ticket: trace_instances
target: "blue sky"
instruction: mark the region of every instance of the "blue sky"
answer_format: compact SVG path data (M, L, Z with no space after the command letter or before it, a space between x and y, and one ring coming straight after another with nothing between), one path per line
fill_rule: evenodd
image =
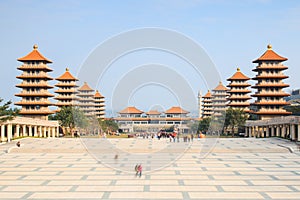
M255 66L252 61L261 55L266 49L267 44L271 43L276 52L290 59L285 63L289 68L285 73L291 77L284 81L292 85L287 90L300 88L299 80L300 74L300 59L298 49L300 45L300 1L289 0L285 1L260 0L162 0L142 1L138 0L106 1L63 0L41 1L34 0L22 1L0 1L0 24L1 28L0 37L1 44L0 51L1 58L0 89L0 96L6 100L20 100L13 95L21 90L13 86L20 82L14 77L22 73L16 69L20 64L16 59L25 55L31 51L34 44L38 44L40 52L54 62L50 66L54 71L49 74L53 77L57 77L63 73L67 66L75 76L79 72L81 66L92 51L107 39L120 33L135 29L147 27L154 27L172 30L176 31L194 40L204 49L214 63L224 84L227 84L226 80L240 67L243 73L250 77L254 77L255 73L251 71ZM164 53L146 51L133 54L115 63L115 69L104 79L106 83L100 82L94 87L107 97L108 105L112 97L109 85L114 84L109 82L123 65L140 65L154 61L158 62L162 61L170 67L175 66L177 73L186 73L183 78L188 79L195 96L200 89L204 94L208 88L201 79L198 79L186 69L190 67L176 58ZM156 105L161 108L167 108L178 103L171 94L167 94L158 100L158 96L163 94L165 89L157 90L153 85L135 92L128 104L134 105L144 110L148 110ZM196 108L195 101L190 109ZM155 90L160 91L155 95Z

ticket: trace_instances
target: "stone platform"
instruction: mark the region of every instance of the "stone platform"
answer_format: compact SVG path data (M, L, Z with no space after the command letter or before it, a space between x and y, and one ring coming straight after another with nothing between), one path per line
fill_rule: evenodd
M21 140L21 148L15 147L15 142L0 145L0 199L300 199L300 154L296 151L292 154L289 149L294 148L294 143L288 141L275 138L257 139L253 138L211 139L195 140L190 143L172 143L167 140L147 139L109 139L110 146L102 145L101 139L94 139L93 144L79 138L74 139L60 138L38 139L28 138ZM134 165L138 160L133 159L144 154L142 163L144 167L144 172L141 178L135 176ZM151 164L159 165L159 158L164 165L152 169ZM132 170L122 170L127 166L131 166ZM152 155L156 152L163 152L157 156ZM106 149L112 147L116 147L110 151ZM95 150L104 152L95 154ZM118 158L114 158L115 154L118 154ZM94 144L95 148L88 147ZM178 154L181 149L185 151ZM175 154L180 155L175 158ZM168 148L168 151L162 151Z

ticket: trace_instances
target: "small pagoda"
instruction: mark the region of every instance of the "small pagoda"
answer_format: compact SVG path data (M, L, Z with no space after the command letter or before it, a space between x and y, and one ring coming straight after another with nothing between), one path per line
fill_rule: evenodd
M213 113L212 97L212 95L209 89L208 92L201 98L203 99L202 102L202 118L204 118L211 117Z
M272 50L272 46L268 44L267 50L262 56L252 62L257 64L256 68L252 70L258 74L253 78L257 83L251 87L257 89L256 93L251 96L256 97L256 100L253 104L254 108L253 113L257 115L259 119L267 119L284 115L289 115L292 113L286 111L283 107L289 104L283 98L290 95L282 90L282 89L290 86L282 81L288 77L282 72L289 68L281 63L289 59L279 55Z
M213 111L213 115L216 116L220 116L224 114L227 108L227 106L228 88L227 88L223 85L221 81L220 81L218 85L214 90L213 88L213 95L212 93L213 98L212 99Z
M230 83L227 87L231 88L228 90L229 96L228 100L229 100L228 106L235 109L242 109L246 112L249 112L250 102L248 100L252 98L247 94L251 92L247 87L251 86L250 85L247 81L251 79L250 78L244 75L240 70L240 68L237 68L237 72L231 77L226 80L231 82Z
M95 109L94 94L94 90L86 83L88 82L84 82L84 83L78 90L79 93L77 94L78 98L78 104L79 108L83 111L86 116L93 116L95 113Z
M77 94L76 88L78 87L75 82L79 80L76 78L70 73L68 68L66 68L66 71L59 77L55 79L58 81L59 81L55 86L59 88L54 92L58 94L55 98L57 100L56 106L59 107L58 111L64 106L72 106L76 105L76 100L78 99L76 96L76 92Z
M22 74L16 77L17 78L23 81L15 86L22 89L22 91L14 95L22 98L22 100L14 104L22 107L19 114L23 116L47 120L49 115L55 113L48 108L52 105L48 98L55 96L49 92L49 89L53 88L53 86L50 86L48 82L50 80L54 80L48 74L48 72L54 71L46 65L52 63L52 61L43 56L38 50L38 46L34 44L33 50L27 55L17 60L23 63L22 65L17 68L17 69L22 71Z
M96 92L94 96L95 108L95 114L97 118L103 120L105 117L105 97L101 95L99 91L97 89Z

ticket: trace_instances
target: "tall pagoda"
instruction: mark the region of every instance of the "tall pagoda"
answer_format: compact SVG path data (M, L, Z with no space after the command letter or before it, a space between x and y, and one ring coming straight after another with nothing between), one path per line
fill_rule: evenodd
M256 77L251 78L257 82L252 88L256 88L257 92L251 96L256 97L256 101L252 104L257 108L252 112L257 115L258 115L259 119L267 119L283 115L288 115L292 113L286 111L283 107L290 104L284 100L284 97L289 96L289 94L284 92L282 89L290 86L282 81L289 76L284 75L283 71L289 67L285 66L281 63L289 59L279 55L272 50L272 46L268 44L267 50L262 56L252 62L257 64L256 68L252 70L257 73Z
M213 88L213 95L212 93L213 98L212 99L213 111L213 115L218 116L220 116L226 111L227 107L227 102L228 92L227 94L228 89L223 85L221 81L220 81L218 85L214 90Z
M232 108L241 109L242 109L246 112L249 112L249 108L250 104L249 99L251 99L251 97L247 94L251 92L247 87L251 86L250 85L250 84L246 82L251 79L250 78L244 75L240 70L240 68L237 68L237 72L231 77L226 80L231 82L230 83L227 87L231 88L228 90L229 96L228 100L229 100L228 106Z
M88 82L84 82L84 83L78 90L79 93L76 95L79 97L78 100L78 104L79 108L83 111L86 116L93 116L95 113L94 93L94 90L86 83Z
M52 63L52 62L41 54L38 50L38 45L33 45L33 51L27 55L17 60L23 63L22 65L17 68L17 69L22 71L22 74L16 77L17 78L23 81L15 86L22 89L22 91L14 95L22 98L22 100L14 104L22 107L19 113L23 116L42 119L47 120L49 114L55 113L48 108L52 105L48 98L55 96L47 90L54 87L48 84L48 80L54 80L47 74L53 70L46 65Z
M58 100L56 104L59 108L59 109L64 106L69 106L76 105L76 102L77 98L75 94L77 93L76 88L78 87L75 82L79 80L76 78L70 73L68 68L66 68L66 71L59 77L55 79L58 81L59 81L55 86L59 88L54 92L58 94L55 98L57 100Z
M105 100L104 96L101 95L97 89L96 92L94 96L95 108L95 114L98 119L104 119L105 117Z
M212 97L212 95L209 89L208 92L201 98L203 99L202 102L203 102L202 105L202 118L204 118L211 117L213 113Z

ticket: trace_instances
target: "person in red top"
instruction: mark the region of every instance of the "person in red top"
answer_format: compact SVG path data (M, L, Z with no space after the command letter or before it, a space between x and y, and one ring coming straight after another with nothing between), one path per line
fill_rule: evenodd
M137 168L138 174L140 178L142 174L142 165L140 163Z

